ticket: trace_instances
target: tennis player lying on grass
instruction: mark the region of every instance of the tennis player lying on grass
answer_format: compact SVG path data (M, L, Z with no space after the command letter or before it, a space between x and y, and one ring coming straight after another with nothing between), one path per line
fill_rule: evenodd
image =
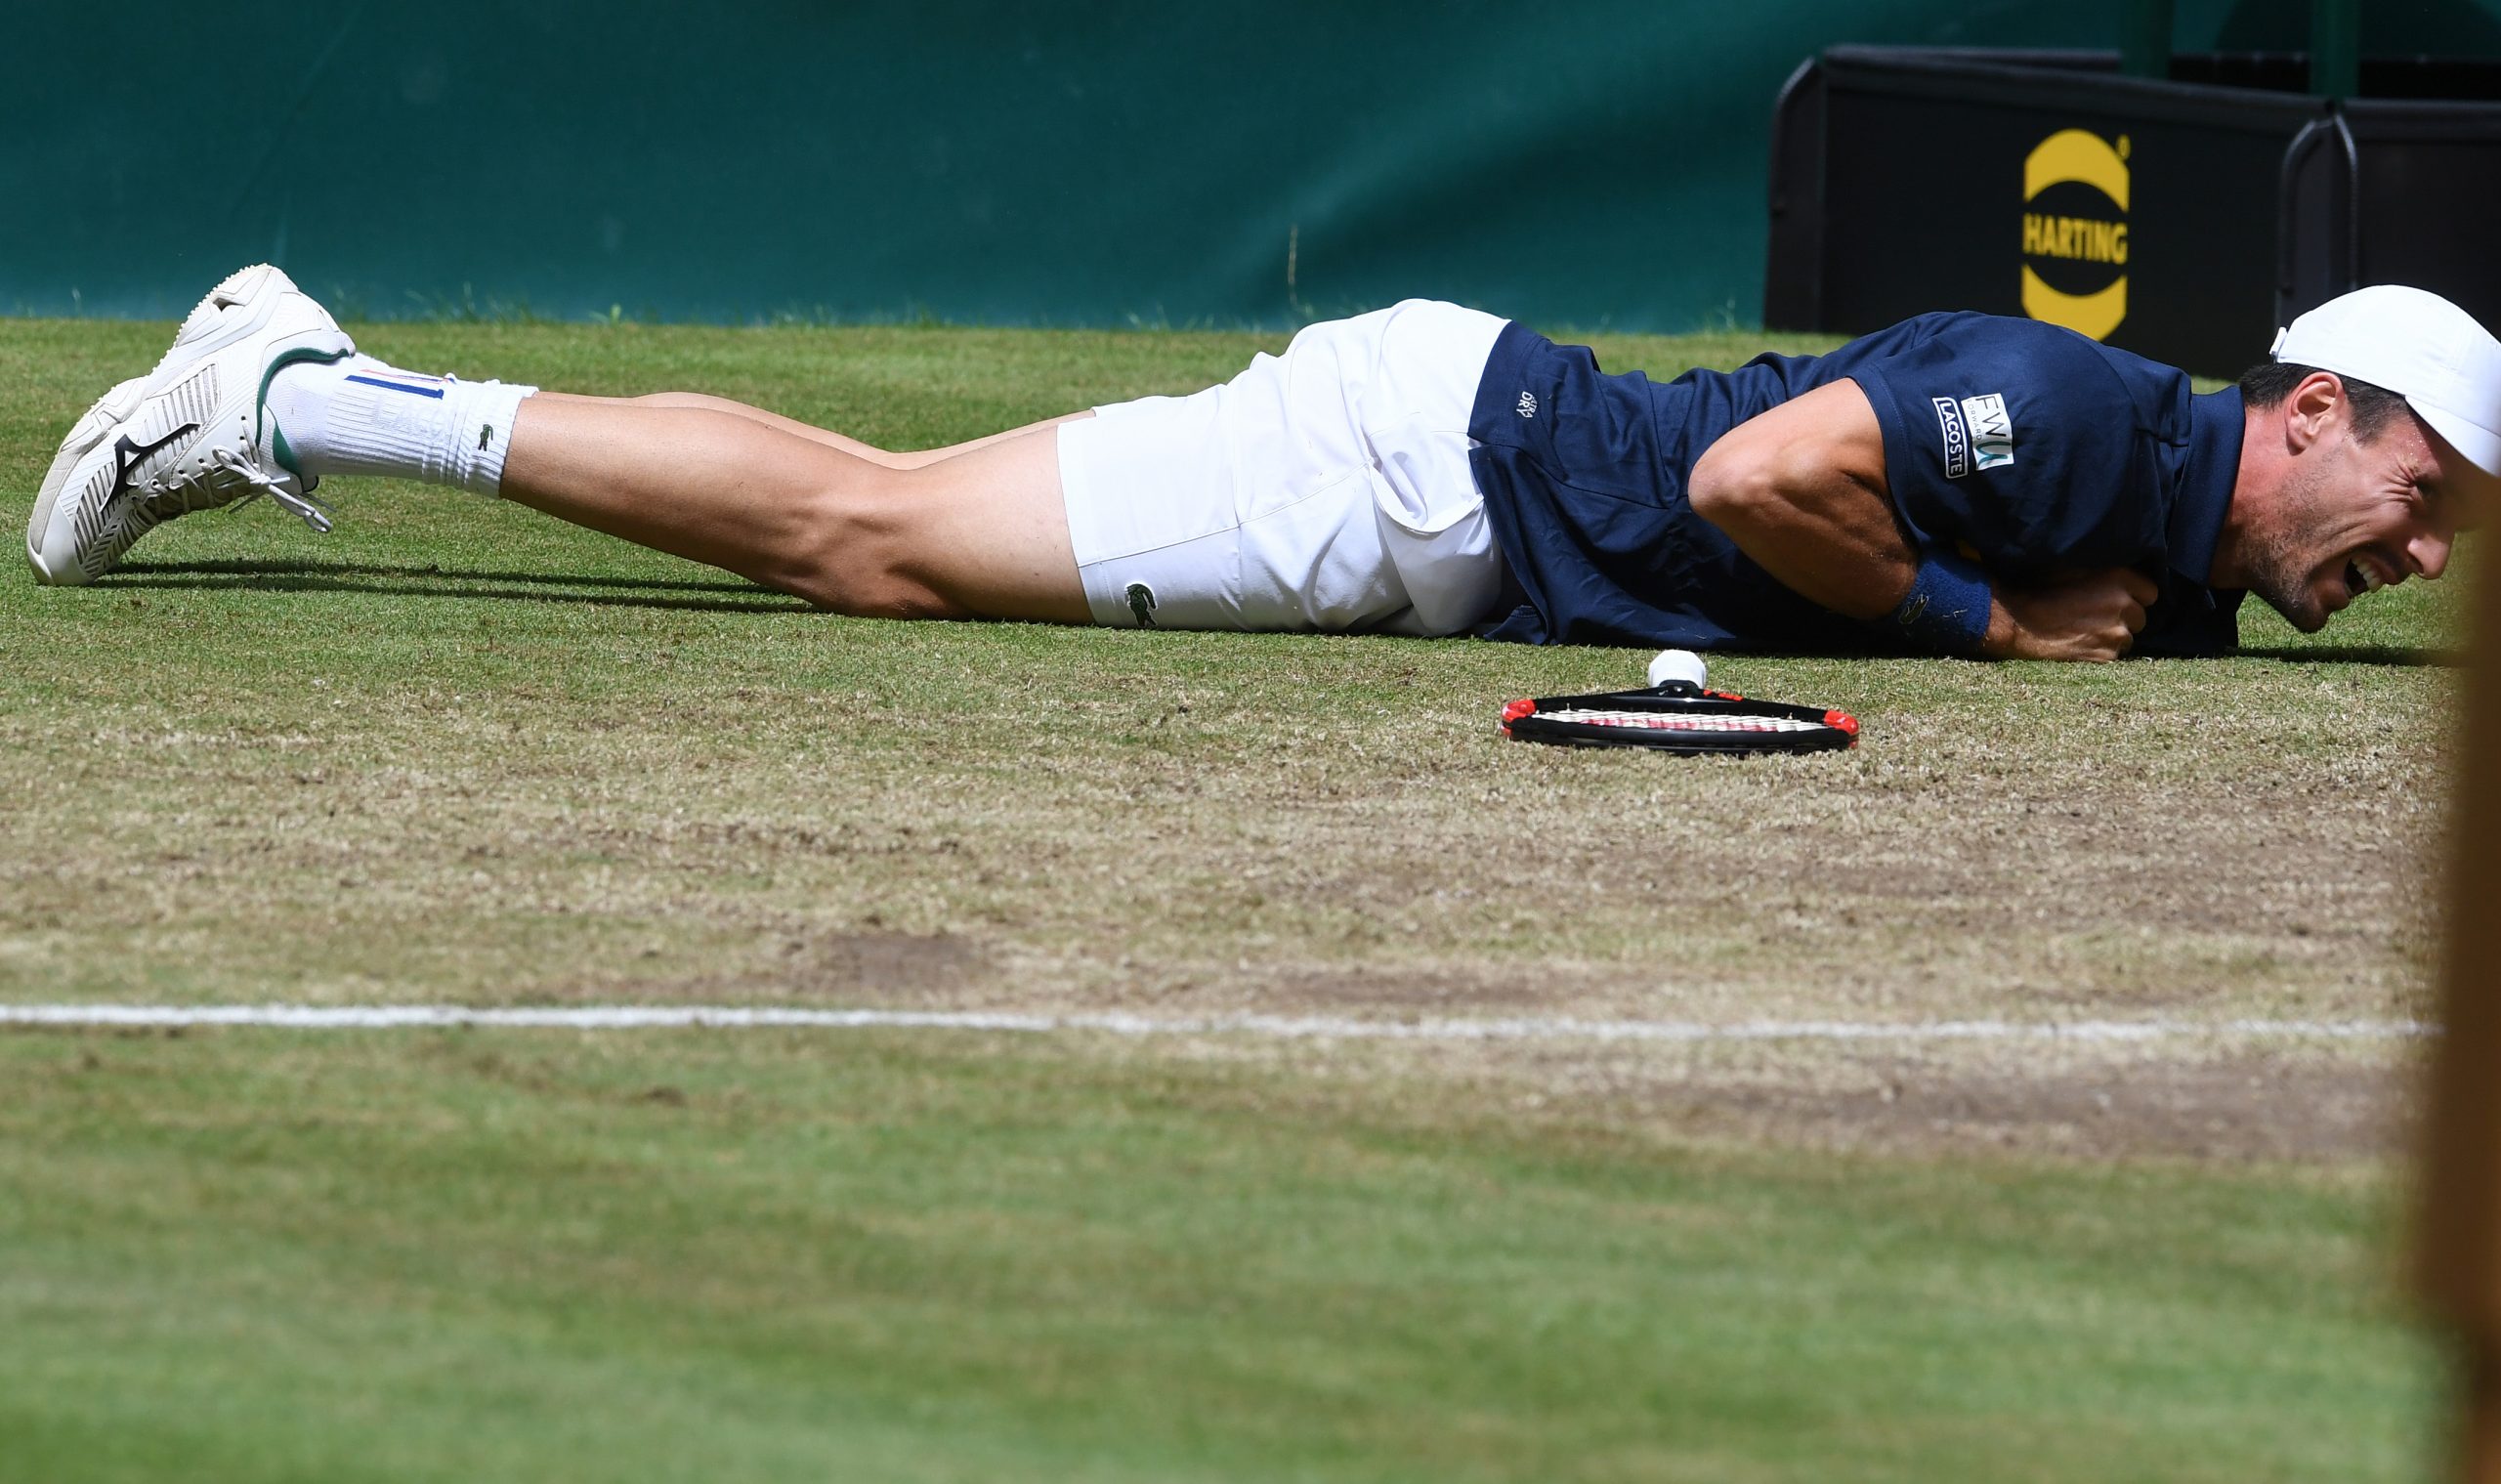
M108 392L70 432L35 502L27 552L41 581L90 582L163 519L264 494L324 530L313 490L324 476L382 475L452 484L739 573L843 614L1176 627L1462 634L1523 641L2092 659L2227 652L2245 590L2307 631L2377 586L2442 572L2458 530L2501 488L2501 344L2454 305L2413 288L2364 288L2301 317L2237 389L2193 396L2186 375L2044 323L1968 314L1925 315L1818 358L1762 357L1734 372L1692 371L1666 385L1599 371L1591 356L1472 309L1421 301L1309 328L1228 383L1186 398L1145 398L941 450L896 454L726 400L682 393L616 401L409 373L359 355L328 315L274 267L232 276L191 314L160 366Z

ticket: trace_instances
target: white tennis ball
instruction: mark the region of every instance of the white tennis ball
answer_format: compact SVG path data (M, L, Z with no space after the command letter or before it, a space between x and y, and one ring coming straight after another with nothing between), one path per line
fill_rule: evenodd
M1649 686L1655 687L1674 681L1682 681L1699 688L1706 685L1707 668L1701 657L1694 652L1676 649L1661 651L1650 662L1647 672Z

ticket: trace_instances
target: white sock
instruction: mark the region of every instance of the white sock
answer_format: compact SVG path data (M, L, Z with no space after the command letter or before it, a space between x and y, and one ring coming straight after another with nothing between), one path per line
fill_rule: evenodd
M457 486L485 495L498 495L514 419L521 402L538 389L494 381L471 382L401 371L368 356L357 355L331 364L302 363L280 370L269 387L267 403L297 464L309 475L386 476Z

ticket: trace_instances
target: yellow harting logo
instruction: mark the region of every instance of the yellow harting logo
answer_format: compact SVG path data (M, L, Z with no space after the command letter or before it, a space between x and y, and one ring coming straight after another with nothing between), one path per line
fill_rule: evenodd
M2124 134L2113 143L2082 129L2065 129L2047 137L2025 159L2022 233L2021 306L2029 317L2070 328L2098 340L2105 339L2126 318L2130 193L2129 140ZM2115 221L2091 193L2097 193L2115 209ZM2063 285L2055 287L2043 269Z

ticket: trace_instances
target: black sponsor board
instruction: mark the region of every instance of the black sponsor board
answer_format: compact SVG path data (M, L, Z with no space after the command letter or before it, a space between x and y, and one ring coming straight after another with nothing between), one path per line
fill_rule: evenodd
M2444 293L2492 322L2501 321L2501 276L2489 248L2501 206L2501 104L2322 99L2263 88L2118 76L2111 54L1950 52L1840 47L1803 65L1784 90L1775 120L1765 319L1773 327L1858 334L1932 309L1969 309L2042 318L2194 371L2226 377L2264 357L2276 327L2302 310L2362 282L2407 282ZM2266 75L2265 67L2179 58L2174 75ZM2501 78L2501 74L2448 64L2440 81Z
M2351 286L2380 282L2405 283L2441 292L2492 328L2501 324L2501 104L2356 99L2341 105L2337 116L2308 132L2289 151L2285 176L2282 275L2288 305L2297 312Z

